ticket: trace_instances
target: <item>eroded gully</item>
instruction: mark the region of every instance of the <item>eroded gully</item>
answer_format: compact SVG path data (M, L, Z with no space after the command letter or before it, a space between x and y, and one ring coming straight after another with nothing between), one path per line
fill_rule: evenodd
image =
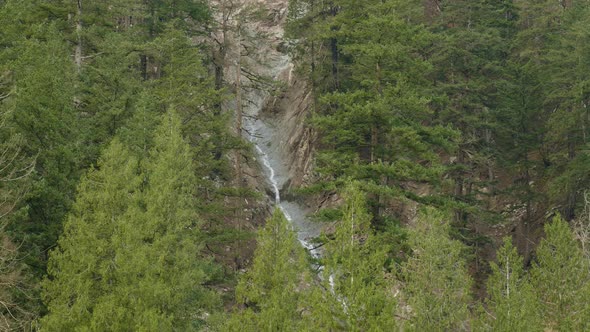
M320 233L320 226L308 219L308 209L296 202L282 199L281 190L290 179L289 166L286 161L288 152L283 150L285 145L281 143L290 139L284 136L287 131L277 126L281 122L270 116L265 116L262 111L274 98L267 89L252 88L245 90L244 96L246 101L244 105L243 136L253 144L259 162L274 196L274 204L282 211L297 233L297 237L300 243L316 258L321 254L320 249L316 248L312 242ZM292 88L293 63L289 55L280 52L278 46L283 40L283 26L286 3L284 0L284 8L279 8L278 15L284 15L276 20L275 25L263 32L265 36L260 45L259 52L260 64L248 69L253 70L262 77L270 78L280 87L286 89ZM261 34L256 29L259 25L253 24L250 33Z

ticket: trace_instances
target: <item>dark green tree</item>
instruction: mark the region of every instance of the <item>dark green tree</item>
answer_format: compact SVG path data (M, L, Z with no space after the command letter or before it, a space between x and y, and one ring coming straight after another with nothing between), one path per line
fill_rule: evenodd
M590 22L589 16L590 10L586 1L578 2L563 15L563 30L559 36L555 36L555 42L551 44L546 56L547 93L545 103L548 114L546 144L549 154L548 158L551 165L551 176L549 193L553 203L558 206L566 219L571 220L583 207L582 195L584 190L590 186L590 111L587 107L590 103L590 80L587 76L590 72L590 59L589 50L590 32L586 28Z
M328 45L335 41L337 48L330 50L337 55L328 60L336 69L332 73L333 88L321 88L321 80L312 75L312 81L319 80L314 91L320 102L312 119L312 123L321 136L320 152L317 157L317 169L324 181L316 187L331 188L335 185L342 185L348 177L364 181L365 191L370 193L368 198L375 224L382 226L387 222L383 209L389 200L416 200L426 203L444 204L442 195L434 195L422 198L414 195L407 185L411 182L439 186L445 170L440 161L439 153L452 151L456 132L445 127L432 125L432 114L428 106L432 90L429 82L425 78L432 68L426 60L428 45L432 43L432 36L423 26L412 24L400 1L368 1L361 3L345 0L330 2L330 6L336 10L324 15L307 12L311 7L300 2L291 3L300 13L293 18L293 34L299 33L306 37L306 28L324 32L317 36L319 45Z
M10 224L14 219L14 215L26 213L21 202L31 188L30 178L35 166L35 159L28 157L25 153L26 140L16 132L10 121L12 109L9 98L15 91L8 73L0 69L0 85L0 305L0 329L7 331L28 331L31 327L31 323L36 314L35 310L31 310L30 303L26 303L22 298L35 297L31 290L34 286L27 276L26 266L22 262L21 252L18 244L14 242L9 231Z
M454 181L454 195L456 199L472 204L477 204L479 199L492 192L496 181L496 144L495 129L503 125L497 121L496 113L501 109L502 92L499 88L505 85L508 79L506 69L511 42L515 32L516 10L511 0L503 1L480 1L453 0L440 2L439 13L430 27L435 36L432 52L432 62L434 69L431 76L437 91L442 97L434 100L431 105L436 123L450 125L462 133L457 150L453 157L454 168L451 174ZM457 217L462 222L466 222L468 215L462 211L457 211Z
M73 104L74 96L75 69L71 60L68 46L62 39L57 23L45 22L36 22L34 26L34 34L24 38L20 38L5 51L9 62L8 72L11 77L15 92L7 101L12 109L9 121L13 127L28 143L23 148L23 154L37 159L33 176L34 186L25 201L28 207L28 215L20 215L19 222L14 223L12 227L19 241L23 241L23 249L27 254L27 262L35 267L35 273L42 274L45 267L45 251L55 243L61 228L61 221L71 205L80 171L81 150L78 144L81 130ZM10 15L8 4L3 15Z

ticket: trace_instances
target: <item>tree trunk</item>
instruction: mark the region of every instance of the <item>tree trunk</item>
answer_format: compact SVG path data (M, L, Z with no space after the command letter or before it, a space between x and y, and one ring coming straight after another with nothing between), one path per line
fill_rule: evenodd
M77 0L77 4L76 33L76 39L77 37L75 52L74 57L76 68L79 74L81 70L82 60L82 6L82 0Z
M235 84L236 94L236 132L238 137L242 137L242 121L243 123L242 114L243 110L242 109L241 72L241 30L240 32L241 27L238 21L237 32L237 44L238 52L237 50L236 71L236 80ZM237 173L238 185L241 186L242 180L241 157L241 151L237 151L236 158L236 167Z
M370 164L375 163L377 158L376 155L376 151L379 144L379 131L377 125L377 119L373 118L376 116L373 116L371 128L370 156ZM381 81L381 76L382 76L380 63L377 60L376 67L376 78L377 84L376 88L378 96L382 97L383 91Z
M213 63L215 71L215 90L218 91L223 90L225 81L224 70L226 61L228 44L227 34L228 32L229 9L225 6L225 1L220 1L221 9L222 20L221 25L221 40L217 40L218 48L217 52L214 52L213 57ZM222 111L222 104L219 100L214 106L214 115L220 115Z
M340 88L338 64L339 60L339 52L337 38L333 37L329 39L330 44L332 67L333 88L335 92ZM330 10L330 14L334 17L338 14L338 9L333 3ZM336 31L336 27L332 27L331 30Z
M459 171L454 177L455 182L454 195L456 199L463 200L465 183L465 174L463 170ZM460 147L458 154L457 161L457 165L464 166L465 160L464 152ZM456 209L456 216L457 222L462 223L465 217L463 211Z

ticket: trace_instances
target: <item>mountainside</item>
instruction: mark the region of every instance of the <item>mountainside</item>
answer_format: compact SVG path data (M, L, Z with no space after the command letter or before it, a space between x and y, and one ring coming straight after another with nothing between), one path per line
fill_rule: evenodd
M590 331L590 29L590 1L474 0L210 0L50 0L0 0L0 224L0 330L5 331L278 331L556 331Z

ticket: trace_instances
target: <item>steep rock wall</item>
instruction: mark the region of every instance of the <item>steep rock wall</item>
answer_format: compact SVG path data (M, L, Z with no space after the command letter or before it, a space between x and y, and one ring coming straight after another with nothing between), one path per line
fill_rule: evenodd
M271 99L266 106L264 114L272 120L281 131L281 136L277 138L279 141L281 151L289 169L290 179L286 190L300 187L313 181L313 160L316 138L316 133L309 125L308 120L312 110L312 95L306 81L294 76L292 65L290 68L281 74L283 81L287 83L285 88L280 95Z

